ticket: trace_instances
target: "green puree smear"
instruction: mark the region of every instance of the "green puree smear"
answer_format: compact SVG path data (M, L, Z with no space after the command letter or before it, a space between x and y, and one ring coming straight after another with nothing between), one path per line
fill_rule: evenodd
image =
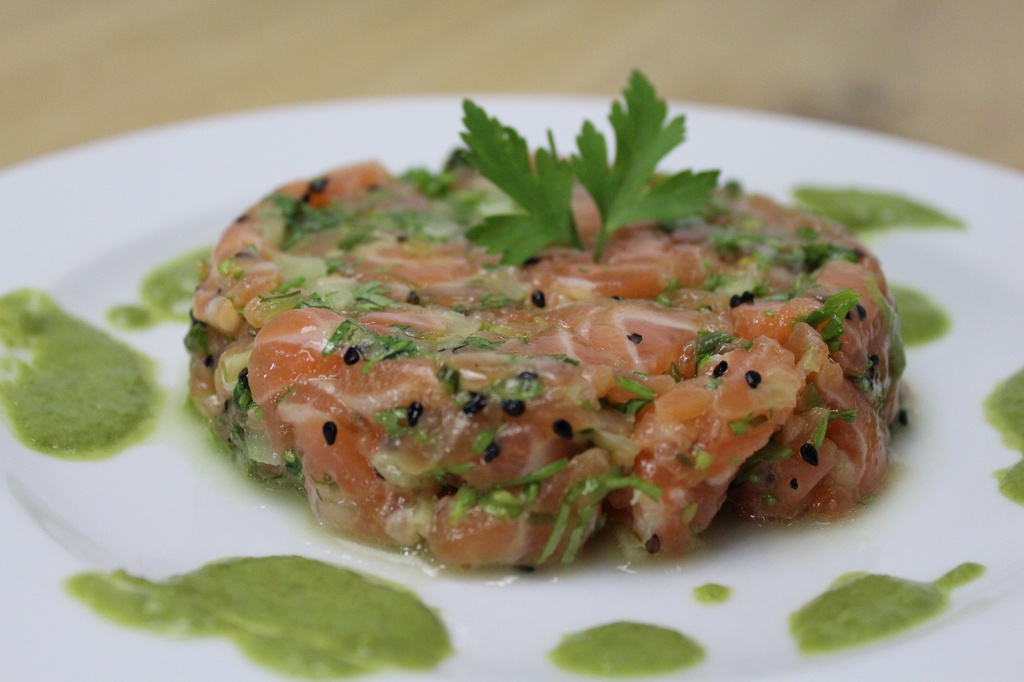
M1009 378L1001 382L985 401L984 407L988 421L1000 431L1004 441L1007 445L1024 453L1024 368ZM1000 493L1017 504L1024 505L1024 460L1009 468L997 472Z
M69 459L95 459L108 456L145 435L154 423L159 401L159 392L154 382L152 361L99 330L66 314L45 293L27 289L0 296L0 342L9 352L0 356L0 400L15 434L28 446L43 453Z
M889 287L896 301L902 339L907 346L920 346L938 339L945 335L951 327L950 317L938 304L921 292L904 286L894 285Z
M697 642L674 630L654 625L630 622L616 622L567 635L550 654L551 660L557 665L572 672L600 676L627 676L660 674L693 666L703 660L705 651Z
M694 598L697 602L708 605L720 604L728 600L731 595L732 588L723 585L712 583L707 583L693 589L693 594Z
M72 594L113 621L176 636L222 636L230 638L254 661L289 675L318 679L347 677L384 668L431 669L452 652L448 633L436 614L410 592L356 572L299 556L273 556L258 558L235 558L209 564L194 572L157 583L119 571L111 573L83 573L69 579L68 588Z
M210 248L203 248L185 254L155 268L144 279L140 288L141 304L117 305L108 311L108 321L119 328L128 330L143 329L163 321L188 321L194 292L200 281L200 264L210 258Z
M914 200L895 194L848 188L841 189L807 186L795 188L793 194L798 204L804 208L842 223L852 231L857 233L897 227L922 227L963 228L964 224L959 220Z
M828 591L809 602L790 616L791 633L804 653L824 653L873 642L902 632L936 616L944 610L948 603L948 592L981 576L985 567L975 563L964 563L931 583L912 581L885 575L865 574L852 574L839 578Z

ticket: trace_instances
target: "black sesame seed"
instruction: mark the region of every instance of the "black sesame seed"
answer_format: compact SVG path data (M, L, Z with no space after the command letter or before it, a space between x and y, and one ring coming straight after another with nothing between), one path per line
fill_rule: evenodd
M213 368L215 364L215 361L212 355L206 355L204 359L204 365L208 368Z
M642 340L642 335L635 333L629 333L626 338L631 342L635 344L639 344Z
M733 295L730 299L730 307L733 308L737 307L745 303L752 303L754 300L754 293L748 290L739 295Z
M558 436L565 439L572 439L574 435L573 429L570 423L564 419L558 419L552 424L554 433Z
M525 410L525 404L522 400L514 399L506 399L502 401L502 407L505 412L511 416L521 416Z
M407 422L410 427L415 427L422 416L424 411L424 407L420 402L414 401L407 407Z
M518 565L514 568L519 571L523 573L532 573L536 571L536 567L531 565Z
M338 434L338 430L336 424L332 421L328 421L323 424L322 431L325 441L328 446L332 446L335 442Z
M726 360L721 360L714 368L712 374L713 378L718 378L724 375L728 368L728 364Z
M871 355L869 358L869 363L864 375L868 381L870 385L877 376L877 369L879 362L879 355Z
M462 412L467 415L473 415L483 410L486 406L486 398L483 394L476 392L470 392L468 401L462 406Z
M396 237L396 241L399 243L403 243L407 242L409 238L407 234L401 234Z
M789 484L791 489L796 490L797 490L799 486L798 481L795 477L791 478Z
M867 317L867 313L866 308L862 305L858 303L855 307L860 321L864 321Z
M411 290L407 295L406 302L412 305L419 305L421 301L419 294L415 291Z
M900 409L897 414L897 422L902 426L908 425L909 421L909 415L906 409Z
M531 295L531 301L535 307L540 308L544 308L546 304L546 298L544 293L540 290L534 290Z
M343 357L344 363L347 365L353 365L360 361L361 356L359 350L354 346L350 346L346 351Z
M500 447L497 442L492 440L483 452L483 459L485 463L491 463L500 453Z
M623 299L623 297L619 295L613 295L611 298L614 300L618 301L622 301Z
M644 544L646 551L650 554L655 554L659 552L661 547L659 535L653 533L647 540Z
M811 466L818 466L819 463L818 452L815 446L810 443L805 443L800 447L799 452L802 459Z
M529 381L534 380L539 378L539 376L536 372L530 371L524 371L517 374L518 378L525 381Z
M759 372L755 370L748 370L745 375L745 379L748 384L751 388L756 388L761 382L762 378Z

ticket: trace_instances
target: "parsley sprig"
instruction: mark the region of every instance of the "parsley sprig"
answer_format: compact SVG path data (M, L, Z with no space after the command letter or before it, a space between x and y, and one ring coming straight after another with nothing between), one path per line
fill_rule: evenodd
M590 121L586 121L576 140L579 152L568 159L560 159L549 131L549 147L536 150L532 164L525 139L468 99L464 103L466 132L461 135L468 149L466 160L517 203L524 213L490 216L467 232L468 238L494 253L501 253L503 263L518 265L550 244L566 244L583 248L571 212L573 184L578 180L596 203L602 222L594 250L594 260L599 262L610 234L621 227L641 221L668 221L696 213L707 203L718 180L718 171L683 171L663 178L654 174L660 161L685 139L685 119L681 116L668 120L668 103L658 97L651 83L639 72L634 72L623 92L624 103L614 101L609 118L615 134L615 159L610 165L607 140Z

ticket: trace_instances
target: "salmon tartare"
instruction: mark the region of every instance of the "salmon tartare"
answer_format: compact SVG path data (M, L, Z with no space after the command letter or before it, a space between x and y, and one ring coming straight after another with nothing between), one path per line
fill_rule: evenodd
M885 481L890 425L898 415L903 356L894 304L878 262L842 225L717 182L686 215L639 220L602 233L609 216L578 180L566 189L575 243L548 243L515 263L469 237L489 216L521 214L510 194L485 177L469 153L459 152L437 173L419 169L396 175L370 161L281 187L244 212L216 244L194 298L189 335L191 401L252 475L289 482L304 492L318 521L344 535L387 546L427 549L444 566L511 565L532 567L573 561L592 537L611 524L629 529L646 552L674 557L691 548L723 507L757 520L843 516Z

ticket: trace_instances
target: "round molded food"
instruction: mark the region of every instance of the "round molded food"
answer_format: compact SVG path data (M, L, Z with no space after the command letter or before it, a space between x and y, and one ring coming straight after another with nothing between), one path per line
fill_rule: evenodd
M244 213L217 243L194 301L190 334L192 401L253 475L287 479L304 491L318 520L342 533L385 545L426 548L447 566L538 565L573 561L593 534L609 524L625 524L648 552L674 556L688 550L724 505L751 519L789 519L801 514L840 517L883 482L888 468L889 425L897 414L903 357L892 299L876 259L840 225L728 186L720 187L696 217L627 226L612 233L598 262L593 261L599 215L585 191L575 192L572 209L584 249L550 245L519 266L507 265L467 239L464 232L487 215L510 211L510 200L471 168L454 163L441 173L412 172L397 178L376 163L364 163L280 188Z

